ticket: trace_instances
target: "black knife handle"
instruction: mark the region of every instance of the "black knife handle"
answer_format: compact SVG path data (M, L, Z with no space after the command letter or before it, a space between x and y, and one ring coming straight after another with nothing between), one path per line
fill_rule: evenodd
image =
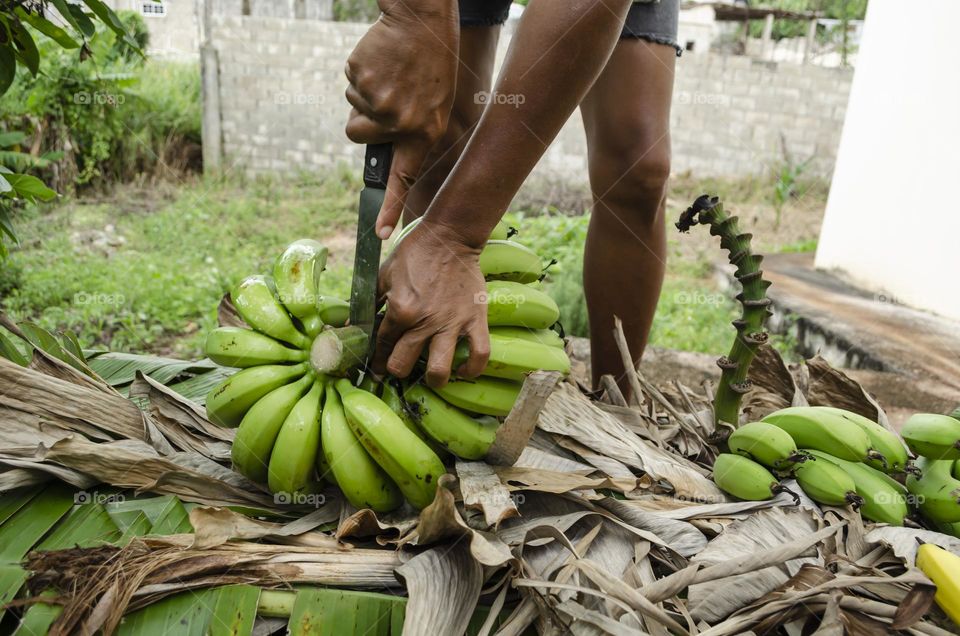
M381 144L370 144L366 146L363 176L364 186L381 189L386 189L389 174L392 160L392 143L383 143Z

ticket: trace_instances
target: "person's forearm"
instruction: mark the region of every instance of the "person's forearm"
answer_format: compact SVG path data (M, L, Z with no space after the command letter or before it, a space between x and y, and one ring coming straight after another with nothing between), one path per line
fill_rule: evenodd
M479 247L499 220L522 183L596 79L616 44L630 0L532 0L515 35L494 93L465 151L427 212L425 222L454 230L466 244Z

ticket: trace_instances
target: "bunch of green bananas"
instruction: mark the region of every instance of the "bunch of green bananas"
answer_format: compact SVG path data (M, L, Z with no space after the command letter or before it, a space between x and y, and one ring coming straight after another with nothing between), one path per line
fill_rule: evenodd
M960 537L960 420L945 415L915 414L904 425L901 437L869 419L844 409L821 407L790 407L770 414L761 421L743 425L732 433L727 442L730 453L720 454L714 466L714 481L724 491L741 499L754 500L769 499L784 489L776 475L792 475L806 494L819 503L836 506L853 505L865 519L902 526L913 502L931 526L943 532ZM906 475L905 486L892 475ZM909 458L908 449L919 457L915 462Z
M206 403L208 419L222 426L238 427L232 449L234 469L292 502L326 482L338 485L352 505L385 513L407 501L420 509L432 501L438 478L445 472L442 458L452 455L469 459L482 459L494 441L502 418L512 410L526 374L541 369L568 372L570 366L561 336L549 329L560 318L558 306L547 294L527 284L541 277L542 261L526 248L506 238L507 228L499 227L481 262L488 279L487 303L491 343L490 361L479 379L454 380L436 392L419 383L388 380L381 385L366 378L358 387L353 385L369 344L365 333L348 323L349 306L345 301L320 293L320 277L327 260L327 249L312 239L295 241L278 257L271 276L248 276L230 294L239 315L251 328L221 327L209 333L205 352L216 363L241 369L211 390ZM455 364L460 364L468 353L465 342L458 347Z

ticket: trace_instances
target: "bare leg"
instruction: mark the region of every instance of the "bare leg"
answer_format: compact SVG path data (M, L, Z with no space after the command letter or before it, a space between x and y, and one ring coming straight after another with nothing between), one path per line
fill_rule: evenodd
M669 117L674 73L675 53L674 48L637 39L620 39L609 62L581 105L589 149L589 172L594 204L586 245L584 264L584 283L590 323L593 383L597 386L601 374L613 374L625 396L630 394L621 358L612 335L614 316L620 317L634 363L638 362L645 348L663 280L666 256L666 245L664 213L666 184L670 169Z
M477 98L478 93L489 92L491 88L495 53L500 31L500 26L462 27L460 41L460 54L455 98L446 134L437 143L426 160L424 169L408 196L404 213L404 224L423 214L459 158L483 110L483 100Z

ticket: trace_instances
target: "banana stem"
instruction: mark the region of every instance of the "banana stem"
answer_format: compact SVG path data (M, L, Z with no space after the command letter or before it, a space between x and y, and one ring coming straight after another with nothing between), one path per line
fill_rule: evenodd
M729 253L728 261L736 267L735 277L742 287L742 292L735 297L742 307L741 316L732 323L736 330L735 341L729 353L716 361L721 370L721 379L714 401L715 425L724 422L739 427L739 414L742 397L751 387L748 371L759 347L767 342L769 336L764 330L765 321L772 314L769 310L770 300L765 293L771 283L763 279L760 267L764 256L752 254L751 245L752 234L740 232L737 217L728 215L718 197L701 195L681 216L676 225L679 231L686 232L695 224L710 225L710 235L720 236L720 246Z
M369 348L369 337L361 328L354 326L325 329L316 337L311 348L310 357L311 366L320 374L343 377L351 370L364 364Z
M262 589L260 593L257 609L257 614L266 617L287 618L291 615L296 596L296 591Z

